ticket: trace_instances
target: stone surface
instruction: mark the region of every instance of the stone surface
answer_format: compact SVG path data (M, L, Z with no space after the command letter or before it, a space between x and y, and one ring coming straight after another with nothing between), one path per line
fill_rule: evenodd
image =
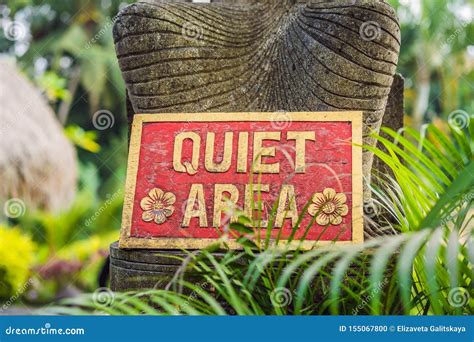
M396 74L392 86L388 99L385 112L383 119L382 126L391 128L395 131L398 131L403 128L404 108L404 78L400 74ZM382 173L385 174L393 175L392 171L390 170L388 166L384 163L376 156L374 159L373 169ZM383 137L388 138L388 135L384 133L380 133ZM381 144L378 144L380 148L382 148Z
M329 2L278 0L266 1L221 1L209 4L165 2L139 3L128 6L120 12L114 26L114 36L117 54L134 113L256 111L254 112L364 110L365 134L380 127L397 65L400 43L400 30L394 9L384 2L375 0L344 0ZM364 156L364 176L369 177L373 155L366 152ZM364 142L373 145L375 141L366 138Z
M396 130L400 128L403 116L403 79L398 77L394 79L400 46L400 29L395 12L385 1L371 0L309 1L295 0L226 0L214 1L210 4L193 4L188 1L150 1L125 7L117 17L114 27L114 37L118 59L127 88L129 121L137 113L319 111L363 110L364 114L364 133L379 129L382 123ZM164 288L179 266L172 256L185 255L178 251L119 250L115 243L111 247L111 287L115 290L153 288ZM370 177L373 155L365 152L363 165L366 178ZM374 141L365 137L365 143L373 145Z
M186 253L176 250L126 250L118 248L118 242L114 242L110 247L110 288L114 291L128 291L148 289L165 289L173 277L183 264L183 260L187 257ZM217 253L213 255L218 258L221 254ZM188 280L192 280L192 275L188 275Z
M163 289L169 282L182 263L179 259L174 256L185 257L184 253L170 251L166 251L166 256L163 251L137 250L130 251L126 250L122 250L118 248L117 242L110 246L110 286L115 291L124 291L150 288Z

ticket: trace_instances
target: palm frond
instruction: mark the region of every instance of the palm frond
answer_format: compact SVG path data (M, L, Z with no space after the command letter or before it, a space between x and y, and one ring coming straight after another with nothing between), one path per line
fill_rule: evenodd
M218 244L207 249L189 254L167 290L157 290L134 293L119 294L111 304L98 312L109 314L138 314L221 315L226 314L249 315L266 315L367 314L472 314L474 310L473 277L474 246L472 205L474 200L474 174L472 129L460 130L453 126L449 136L433 126L427 126L423 135L407 128L404 137L388 129L382 131L393 140L374 135L383 148L367 147L391 168L395 178L385 175L372 185L375 200L391 218L385 221L402 234L376 238L359 245L329 245L308 251L293 250L281 243L270 243L270 233L273 229L272 220L276 206L270 215L269 223L260 236L260 223L256 233L262 240L254 241L244 235L252 231L253 219L241 217L229 226L241 235L238 240L243 250L227 252L219 256L213 253ZM59 312L88 313L101 308L94 302L93 296L83 296L73 301L66 302L59 308ZM294 230L312 228L295 225Z

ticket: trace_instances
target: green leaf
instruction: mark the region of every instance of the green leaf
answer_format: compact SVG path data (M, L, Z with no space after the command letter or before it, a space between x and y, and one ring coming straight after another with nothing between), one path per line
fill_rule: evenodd
M474 186L474 161L471 161L459 174L457 178L452 183L441 196L421 223L419 228L435 227L439 225L442 219L452 212L450 211L443 210L448 204L457 203L465 194L467 189L472 189ZM444 213L444 215L440 214Z

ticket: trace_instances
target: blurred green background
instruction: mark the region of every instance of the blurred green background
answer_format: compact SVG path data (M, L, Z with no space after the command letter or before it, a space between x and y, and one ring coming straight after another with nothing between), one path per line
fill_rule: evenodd
M76 146L78 158L79 180L77 195L70 210L54 213L37 210L27 210L24 216L0 220L0 297L7 301L16 301L20 298L28 305L45 303L57 298L84 291L92 291L98 286L97 277L103 265L109 244L117 239L120 225L127 152L127 124L124 86L116 60L112 37L113 16L130 2L111 0L14 0L0 3L0 51L2 58L15 60L22 73L36 85L47 99L64 128L65 134ZM405 125L419 129L431 121L443 130L450 113L460 110L470 113L474 112L474 28L472 21L474 14L473 2L466 0L391 0L399 15L402 31L402 47L398 70L405 78ZM113 116L113 125L104 130L94 128L92 117L99 111L109 111ZM11 39L12 25L16 25L15 39Z

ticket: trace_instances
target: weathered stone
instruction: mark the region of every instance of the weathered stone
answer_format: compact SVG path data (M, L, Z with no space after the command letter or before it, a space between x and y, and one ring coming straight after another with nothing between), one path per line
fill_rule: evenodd
M129 250L119 249L117 241L110 246L110 286L113 291L128 291L148 289L164 289L171 281L176 273L183 265L183 261L188 255L182 251L174 250ZM192 276L187 273L187 280L191 280ZM213 254L218 258L221 254L217 253Z
M159 252L136 250L130 251L118 249L118 243L116 242L110 246L110 274L111 288L115 291L126 291L150 288L162 289L169 283L175 273L181 265L181 261L175 257L175 254L180 257L184 257L183 253L171 251L165 251L166 255Z
M400 30L394 9L384 2L375 0L343 0L332 2L282 0L262 1L220 1L208 4L165 2L139 3L128 6L120 12L114 26L114 36L117 54L134 113L193 112L220 112L253 111L257 112L288 111L325 111L364 110L364 134L379 129L396 69L400 45ZM364 152L364 176L369 177L373 157L372 153ZM365 138L365 143L374 145L375 141Z
M398 77L393 85L400 45L400 29L394 9L383 1L367 0L312 1L294 0L226 0L214 1L210 4L193 4L188 1L155 1L129 5L120 12L114 26L114 37L118 59L127 88L129 121L136 113L324 111L359 110L364 112L364 143L375 146L375 141L366 137L368 133L379 128L382 123L398 130L403 116L403 80ZM111 246L111 286L114 290L163 288L180 265L171 262L173 254L184 256L181 252L119 250L115 244ZM373 154L365 151L363 163L364 175L369 180ZM166 260L156 257L156 253L172 257Z
M392 86L388 99L385 112L382 123L382 126L391 128L395 131L399 131L403 127L404 109L404 78L400 74L396 74ZM377 156L374 159L373 169L383 174L393 175L393 174L389 167L381 160ZM389 138L387 134L381 133L382 137ZM384 147L378 144L380 148Z

